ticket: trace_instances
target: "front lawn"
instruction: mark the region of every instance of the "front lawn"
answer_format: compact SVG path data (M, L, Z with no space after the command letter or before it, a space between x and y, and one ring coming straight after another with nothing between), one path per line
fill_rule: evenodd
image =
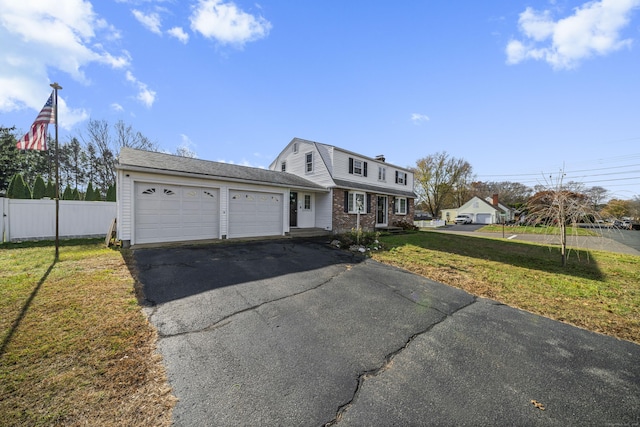
M509 305L597 332L640 343L640 257L609 252L570 250L566 267L560 267L559 248L529 243L444 233L419 232L410 234L384 236L380 238L387 250L371 254L376 260L400 267L439 282L463 289L475 295L490 298Z
M134 294L134 281L125 262L126 253L106 248L101 240L62 241L59 260L54 263L54 248L51 242L0 245L0 394L0 426L43 425L97 425L104 426L127 425L160 426L169 425L174 399L167 384L164 369L154 347L156 335L141 311Z

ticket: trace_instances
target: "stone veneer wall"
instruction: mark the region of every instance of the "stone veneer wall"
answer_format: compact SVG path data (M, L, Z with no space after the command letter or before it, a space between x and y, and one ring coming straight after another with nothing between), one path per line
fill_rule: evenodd
M333 232L337 234L351 231L357 227L357 214L351 214L344 212L344 189L335 188L333 191L332 213L333 219ZM389 202L388 211L388 225L391 226L397 221L404 221L413 223L414 211L414 199L408 199L408 213L405 215L398 215L393 213L393 196L388 196ZM371 195L371 213L360 213L360 225L364 231L373 231L376 223L376 194L370 193L366 193Z

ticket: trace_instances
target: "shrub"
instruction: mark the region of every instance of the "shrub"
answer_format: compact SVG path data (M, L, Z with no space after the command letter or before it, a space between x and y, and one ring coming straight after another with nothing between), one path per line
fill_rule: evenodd
M404 230L414 230L414 231L419 229L419 227L415 226L413 223L406 220L398 220L393 223L393 226L397 227L401 227Z
M34 183L33 190L32 198L35 199L41 199L45 197L46 187L45 183L42 177L43 176L38 175Z

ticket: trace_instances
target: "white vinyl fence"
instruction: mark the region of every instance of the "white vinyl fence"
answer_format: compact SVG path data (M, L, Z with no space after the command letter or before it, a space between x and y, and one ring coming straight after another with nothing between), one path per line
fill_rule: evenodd
M55 200L27 200L0 198L0 242L27 240L53 240L55 236ZM59 205L59 238L105 237L113 220L116 216L116 203L60 200Z
M444 221L442 220L421 220L419 221L414 221L414 225L420 228L433 228L442 227L446 225Z

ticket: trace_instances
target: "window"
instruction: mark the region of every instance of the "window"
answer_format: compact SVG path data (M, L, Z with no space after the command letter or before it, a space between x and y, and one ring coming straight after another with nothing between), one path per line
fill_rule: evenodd
M386 168L381 166L379 166L378 171L378 180L381 181L386 181Z
M281 164L281 170L282 172L286 172L286 163L284 160Z
M394 213L402 215L406 215L407 213L407 199L405 198L396 197L395 199L394 208Z
M366 194L361 192L348 192L348 213L367 213L366 198Z
M364 161L356 159L350 157L349 160L349 172L350 174L362 176L367 177L367 167L368 165L366 161Z
M407 183L407 174L404 172L402 172L396 171L395 176L395 181L397 184L401 184L406 185Z
M313 171L313 152L310 152L305 154L305 169L306 173L314 172Z
M311 210L311 195L305 194L304 197L304 210Z
M293 148L293 153L298 153L298 143L296 143L298 142L294 143Z

